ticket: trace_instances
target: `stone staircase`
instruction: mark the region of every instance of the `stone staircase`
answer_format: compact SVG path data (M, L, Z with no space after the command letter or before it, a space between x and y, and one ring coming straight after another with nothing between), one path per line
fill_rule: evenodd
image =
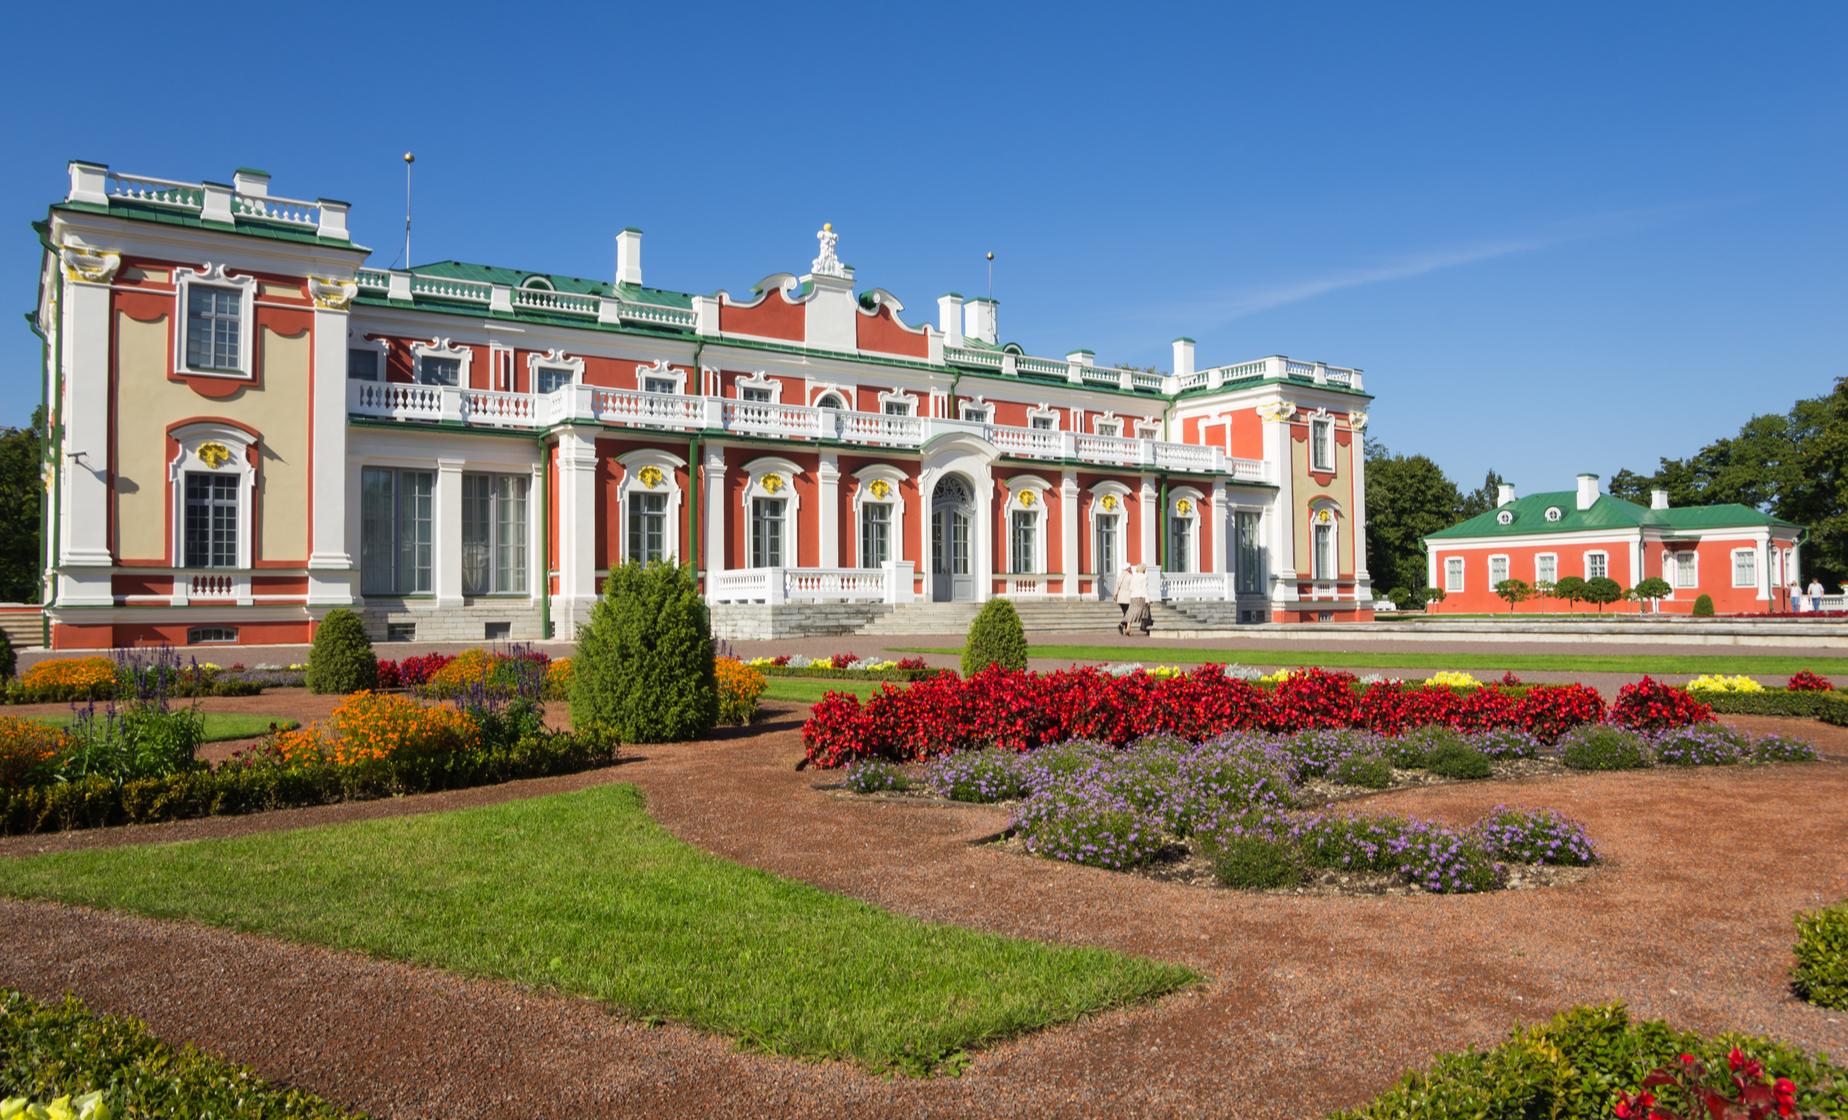
M42 614L37 606L17 604L0 604L0 632L4 632L15 650L40 647L43 639Z
M1115 603L1090 601L1015 599L1013 603L1031 642L1044 634L1058 634L1077 638L1084 635L1113 637L1122 612ZM896 606L857 631L865 636L958 635L965 633L982 605L974 603L913 603ZM1204 624L1160 603L1152 605L1153 623L1157 629L1198 629Z

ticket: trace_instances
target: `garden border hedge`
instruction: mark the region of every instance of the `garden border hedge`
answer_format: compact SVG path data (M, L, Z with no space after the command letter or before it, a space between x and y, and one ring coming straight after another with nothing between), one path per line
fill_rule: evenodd
M1738 714L1812 718L1839 725L1848 725L1848 695L1832 691L1794 691L1767 688L1763 691L1750 692L1702 691L1694 694L1718 714Z

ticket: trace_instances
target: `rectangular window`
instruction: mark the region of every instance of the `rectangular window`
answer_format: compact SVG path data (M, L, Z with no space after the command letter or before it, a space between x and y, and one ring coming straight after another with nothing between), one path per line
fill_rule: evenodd
M748 386L740 388L740 399L745 402L767 404L772 403L772 391L769 387L757 386Z
M1010 514L1010 570L1014 573L1029 573L1036 571L1036 548L1038 517L1035 513L1014 509Z
M1535 583L1541 585L1551 585L1557 582L1557 554L1541 554L1536 556L1535 565Z
M667 561L667 494L638 491L629 493L627 504L627 559L644 564Z
M186 338L186 364L189 369L220 371L240 371L241 310L242 294L239 289L194 283L187 285Z
M1044 415L1035 415L1030 418L1030 427L1035 430L1057 430L1058 425L1056 416Z
M1509 558L1503 555L1489 557L1489 585L1491 590L1509 578Z
M1608 578L1608 557L1607 553L1599 551L1587 553L1585 559L1586 579Z
M879 568L892 560L890 547L892 506L884 503L866 502L861 506L860 521L860 566L864 568Z
M1190 572L1194 570L1193 549L1194 522L1192 518L1175 516L1168 520L1168 549L1166 570L1172 572Z
M1319 580L1329 580L1337 578L1338 563L1337 558L1335 528L1334 524L1315 524L1312 530L1312 554L1313 578Z
M464 473L462 480L462 591L467 596L526 591L526 568L527 478L515 475Z
M348 356L348 371L350 380L371 381L380 381L382 373L380 360L382 356L378 351L370 349L349 348Z
M1672 586L1678 589L1694 589L1698 587L1698 558L1696 552L1690 550L1665 553L1665 577Z
M1757 553L1755 549L1737 549L1732 552L1733 572L1732 584L1736 588L1751 588L1757 586L1758 578Z
M575 375L572 366L538 365L535 369L535 392L543 395L552 393L558 389L575 383Z
M654 394L675 394L677 386L673 378L659 376L651 376L643 378L642 387L643 392Z
M213 626L189 627L187 634L187 645L208 644L235 644L238 639L238 631L236 627Z
M1310 429L1312 456L1311 469L1323 472L1332 472L1335 468L1335 451L1334 424L1332 420L1318 419L1310 421Z
M362 469L362 508L361 573L362 593L370 595L416 594L431 591L431 531L434 472L368 467Z
M1444 590L1448 593L1458 593L1465 590L1465 560L1460 557L1452 557L1445 560L1445 579Z
M423 356L417 359L417 380L420 384L459 387L461 363L459 358Z
M910 397L902 399L890 399L883 401L882 410L885 415L894 416L909 416L913 414L913 405Z
M753 499L751 510L751 567L758 568L784 566L785 499L758 497Z
M1265 575L1265 557L1260 533L1261 525L1261 513L1241 511L1235 515L1235 530L1237 549L1236 591L1246 594L1257 594L1263 591Z
M986 406L965 404L961 406L962 419L969 422L980 423L987 423L991 421L992 410Z
M184 565L190 568L236 568L238 561L237 534L239 517L237 487L240 480L236 475L198 472L187 472L185 477L184 544Z
M1121 422L1117 420L1107 420L1099 419L1093 422L1095 434L1102 436L1117 437L1121 436Z

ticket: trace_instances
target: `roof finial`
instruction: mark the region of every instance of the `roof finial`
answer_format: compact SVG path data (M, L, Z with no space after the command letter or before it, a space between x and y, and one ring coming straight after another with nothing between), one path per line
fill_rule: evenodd
M847 277L847 270L837 256L836 247L839 235L833 231L831 222L825 224L817 234L819 245L819 256L812 261L811 271L815 275L843 278Z

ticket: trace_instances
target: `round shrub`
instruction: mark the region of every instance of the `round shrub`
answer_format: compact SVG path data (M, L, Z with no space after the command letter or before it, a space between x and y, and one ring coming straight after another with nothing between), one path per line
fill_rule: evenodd
M1012 603L1004 598L994 598L985 603L969 627L962 662L962 675L969 678L992 665L1011 670L1023 670L1027 667L1028 645L1020 619Z
M1570 731L1560 740L1562 762L1568 768L1587 771L1608 771L1645 768L1650 764L1643 737L1635 733L1610 725L1587 725Z
M1710 595L1704 593L1696 597L1692 609L1692 616L1697 617L1712 617L1716 614L1714 604Z
M1393 783L1393 767L1387 759L1378 755L1367 755L1355 754L1342 759L1334 768L1332 776L1339 783L1373 789L1385 789Z
M1443 744L1427 752L1424 769L1434 774L1451 779L1479 779L1489 777L1493 770L1492 762L1485 753L1465 743Z
M311 692L344 694L376 688L378 670L376 657L359 615L350 610L342 608L330 611L315 629L304 682Z
M720 714L708 611L689 568L658 563L645 566L632 562L612 569L587 625L580 630L570 690L570 709L575 730L598 738L620 742L668 742L701 737L710 732Z
M1296 885L1302 881L1302 871L1294 854L1287 843L1257 835L1236 835L1220 839L1211 846L1209 857L1215 879L1223 885L1239 889L1258 890L1277 889Z
M1796 919L1798 938L1795 948L1796 964L1793 977L1793 986L1801 997L1821 1007L1848 1011L1848 903L1841 903L1831 907L1800 915Z

